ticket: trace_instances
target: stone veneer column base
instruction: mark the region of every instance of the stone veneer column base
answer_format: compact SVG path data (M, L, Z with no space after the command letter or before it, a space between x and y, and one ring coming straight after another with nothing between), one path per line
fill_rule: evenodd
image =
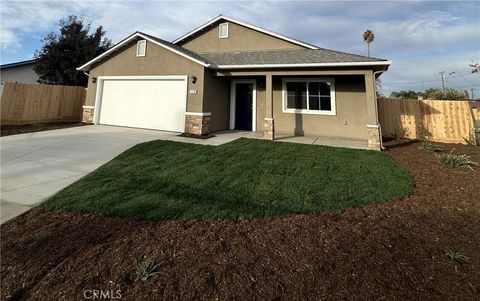
M264 139L267 140L274 140L274 122L273 118L265 118L264 121Z
M201 113L187 112L185 116L185 133L195 135L205 135L209 134L209 126L211 115L211 113Z
M85 105L81 108L83 109L82 118L82 122L85 123L93 124L94 122L94 106L87 106Z
M368 131L368 149L372 150L376 150L380 151L381 149L381 134L380 125L367 125Z

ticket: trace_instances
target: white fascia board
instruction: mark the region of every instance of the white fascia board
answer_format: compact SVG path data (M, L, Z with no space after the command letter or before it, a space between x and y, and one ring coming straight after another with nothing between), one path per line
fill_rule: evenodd
M221 15L217 17L198 27L173 41L172 43L176 44L177 43L194 34L199 31L200 31L221 19L234 23L238 24L243 26L275 37L310 49L318 49L318 47L287 37L278 33L273 32L269 30L262 28L256 26L227 16Z
M328 63L311 63L289 64L263 64L241 65L219 65L215 66L215 69L239 69L260 68L278 68L301 67L341 67L346 66L344 67L357 66L387 66L391 64L391 61L373 61L371 62L362 62Z
M180 55L201 65L209 68L210 64L196 59L184 53L180 52L173 48L169 47L150 38L140 33L135 33L121 42L116 45L108 50L80 67L76 68L77 70L88 71L84 69L88 67L92 64L113 52L122 46L128 43L138 37L140 37L151 42L164 48Z

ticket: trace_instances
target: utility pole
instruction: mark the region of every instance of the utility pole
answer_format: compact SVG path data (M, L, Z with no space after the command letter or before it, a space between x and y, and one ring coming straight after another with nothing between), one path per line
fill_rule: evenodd
M445 91L445 87L444 83L445 75L445 71L439 72L440 76L441 74L442 86L442 92L444 95Z
M476 90L472 88L471 91L471 100L472 100L476 99L474 97L474 90Z

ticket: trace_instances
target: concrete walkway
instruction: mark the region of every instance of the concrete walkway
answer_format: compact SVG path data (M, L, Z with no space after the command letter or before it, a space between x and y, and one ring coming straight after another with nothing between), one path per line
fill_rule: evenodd
M221 145L242 137L251 138L262 138L262 132L227 131L215 133L215 137L206 140L190 138L178 137L177 133L107 126L94 125L15 135L0 138L1 162L1 193L0 206L1 216L0 223L3 223L23 213L94 170L129 148L139 143L159 139L207 145ZM313 144L322 144L334 146L354 146L363 147L362 143L346 140L312 137L285 137L277 136L278 141Z

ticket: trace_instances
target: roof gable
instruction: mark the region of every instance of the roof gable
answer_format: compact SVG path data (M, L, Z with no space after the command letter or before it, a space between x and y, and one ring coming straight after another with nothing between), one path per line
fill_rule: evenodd
M107 57L111 54L121 49L121 47L127 44L133 40L139 38L144 39L173 52L188 59L193 61L205 67L211 66L208 62L199 55L195 53L183 48L179 46L155 37L141 32L135 32L135 33L124 39L108 50L81 66L76 69L79 70L88 71L93 64Z
M267 35L290 43L299 46L303 47L307 49L318 49L318 47L274 32L251 24L223 15L220 15L205 23L189 32L173 41L174 44L181 44L186 41L191 40L199 33L218 22L225 21L233 23L247 28Z

